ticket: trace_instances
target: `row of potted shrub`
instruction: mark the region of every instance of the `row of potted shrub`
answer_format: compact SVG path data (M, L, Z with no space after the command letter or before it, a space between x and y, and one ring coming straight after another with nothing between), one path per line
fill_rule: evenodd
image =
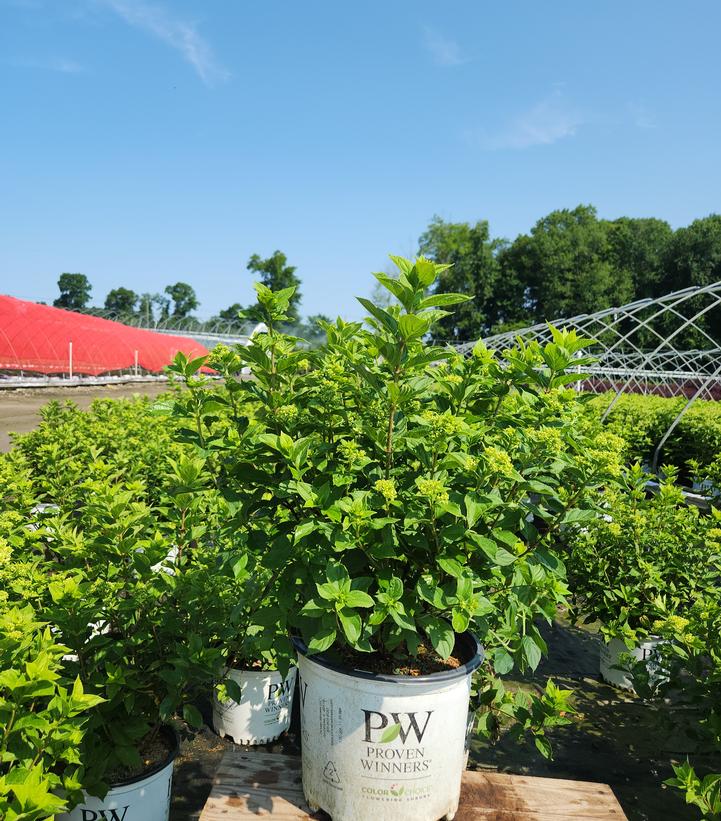
M604 513L586 525L565 533L566 561L573 598L573 609L576 620L598 624L605 643L601 655L601 675L616 686L632 688L632 679L622 662L647 659L656 672L652 677L657 684L661 679L661 668L657 659L659 646L664 640L660 633L669 620L682 619L700 602L717 598L721 589L721 511L713 507L706 513L687 502L671 468L655 495L647 489L647 476L638 464L625 471L621 481L607 489L604 498Z
M721 753L721 510L712 506L706 513L689 504L682 489L676 483L674 469L668 469L657 493L649 493L646 475L638 464L625 472L622 482L605 491L605 513L586 525L566 534L566 560L573 597L573 613L577 620L598 623L603 640L600 673L607 681L622 688L633 689L643 697L669 705L666 713L672 723L680 718L687 731L691 722L699 753ZM711 771L699 774L689 761L673 765L675 776L664 783L683 791L687 803L695 805L704 819L721 819L721 773Z
M654 395L624 394L619 395L609 392L592 398L588 406L594 416L601 416L608 411L605 423L608 430L620 436L624 443L624 455L627 461L651 465L657 447L672 424L677 423L659 453L660 463L678 470L685 486L710 483L714 488L721 488L721 408L717 401L697 400L685 411L688 400L686 396L668 397ZM683 410L683 415L676 421Z
M157 819L166 814L174 738L160 728L175 715L200 725L198 705L217 681L214 703L215 728L241 742L264 741L282 730L288 720L296 662L300 668L304 785L309 802L341 818L360 807L369 815L430 819L453 814L458 798L471 673L487 651L474 687L475 727L492 734L497 713L512 713L546 756L550 751L544 732L567 710L567 697L552 687L538 700L543 710L506 698L496 676L537 665L546 648L535 622L551 619L570 591L563 562L555 548L562 540L578 607L628 644L653 632L678 629L680 613L699 613L718 583L711 520L687 509L670 482L649 501L639 470L622 477L619 441L592 422L568 384L576 378L582 339L558 332L549 346L521 346L496 359L479 344L468 359L422 341L442 310L463 297L427 294L439 267L398 259L399 279L378 276L397 301L388 309L364 302L371 316L368 327L340 321L326 326L327 346L312 352L279 331L291 293L257 288L268 331L244 349L217 348L210 363L225 379L210 384L198 373L205 360L177 359L171 370L188 388L156 406L151 425L168 447L150 460L109 443L102 452L64 434L64 465L73 486L61 491L62 472L45 481L40 454L52 472L52 427L3 461L3 547L0 551L1 652L9 653L0 709L18 716L34 686L44 691L23 723L5 718L4 764L0 765L0 807L10 819L44 818L64 801L85 821L101 811L122 808L139 773L155 783L155 804L144 794L145 815ZM55 666L34 667L17 645L18 632L45 649ZM65 702L57 721L52 744L45 743L48 717ZM676 641L669 647L702 657L697 645ZM37 508L38 488L59 507ZM69 411L57 427L82 428ZM243 381L235 376L250 365L255 378ZM76 757L57 739L71 737ZM138 426L135 448L145 439Z
M472 671L481 664L475 687L479 730L492 731L494 713L514 713L544 754L550 753L544 731L568 704L561 692L547 691L538 711L505 695L495 676L536 666L547 649L536 622L551 619L568 594L564 565L554 548L562 530L595 519L600 491L621 473L616 441L589 420L569 383L576 379L583 342L573 333L555 332L553 343L518 347L496 357L479 344L468 359L425 342L433 323L464 296L430 293L440 266L397 258L398 278L376 275L395 300L388 308L363 300L369 322L326 324L327 345L313 352L280 331L291 293L256 287L267 330L244 349L216 348L210 363L224 378L209 385L199 373L206 361L178 358L171 370L188 388L154 409L173 436L162 489L146 485L157 465L126 480L113 469L76 477L77 492L62 495L60 509L33 514L32 474L18 462L14 490L5 489L3 510L26 508L9 529L4 612L16 612L19 600L30 603L37 634L56 642L57 688L95 700L76 715L75 740L82 734L77 760L69 761L26 722L22 750L0 765L0 808L24 820L46 816L23 808L40 761L45 761L46 791L87 820L108 806L108 786L126 787L145 770L164 782L158 798L167 812L167 772L174 742L160 728L178 714L193 726L203 721L197 706L216 681L216 720L222 732L229 701L241 702L250 687L229 670L261 674L271 700L286 697L298 659L305 791L310 804L328 810L337 821L361 814L416 819L452 816L458 803ZM27 676L45 675L17 659ZM164 814L155 806L148 810L155 821ZM248 366L253 379L236 378Z

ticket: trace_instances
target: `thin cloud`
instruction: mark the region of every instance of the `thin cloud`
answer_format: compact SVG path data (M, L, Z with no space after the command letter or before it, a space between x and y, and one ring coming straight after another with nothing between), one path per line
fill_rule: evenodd
M628 108L635 125L639 128L644 129L651 129L656 128L656 120L654 115L643 104L635 103L629 103Z
M423 41L426 49L430 54L437 65L445 67L451 67L460 65L466 62L462 54L461 48L456 41L446 37L439 32L427 26L424 29L424 37Z
M466 136L470 141L486 150L523 150L534 146L549 145L576 135L579 128L587 122L586 118L576 109L567 102L560 90L556 90L513 119L504 127L494 132L483 129L467 132Z
M128 24L155 37L180 53L184 60L190 64L205 84L211 85L215 82L226 80L230 77L230 73L218 63L210 45L199 33L194 25L175 16L165 7L158 5L152 5L141 0L97 0L103 5L110 9Z
M9 64L19 68L47 70L60 73L71 74L77 74L85 71L84 67L76 61L64 58L50 59L40 59L24 58L10 60Z

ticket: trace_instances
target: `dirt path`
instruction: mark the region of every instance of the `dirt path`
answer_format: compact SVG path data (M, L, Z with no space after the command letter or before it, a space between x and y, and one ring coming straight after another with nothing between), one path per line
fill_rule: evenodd
M51 400L72 401L82 408L88 407L93 400L99 398L113 398L130 397L137 394L155 396L167 390L167 383L131 383L119 385L84 386L61 388L56 387L19 389L13 390L4 388L0 392L0 452L9 450L11 445L10 432L22 433L34 429L40 420L39 410Z

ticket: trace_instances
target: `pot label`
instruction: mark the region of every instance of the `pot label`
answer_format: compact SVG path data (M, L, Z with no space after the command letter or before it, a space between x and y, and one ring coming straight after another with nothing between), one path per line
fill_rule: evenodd
M404 746L409 735L413 731L418 742L422 741L433 711L426 711L425 720L421 729L416 712L402 713L391 713L387 715L380 712L363 709L365 719L364 723L365 729L365 742L370 743L377 743L384 744L390 742L399 736ZM374 725L373 722L379 719L380 723ZM382 734L378 737L377 733L382 730ZM403 726L404 720L408 726Z
M375 821L434 821L457 808L468 718L470 677L461 677L451 684L443 683L438 688L409 686L404 683L365 680L330 672L301 656L299 660L302 676L300 695L302 740L303 788L309 804L323 808L336 821L354 821L359 818L371 818Z
M82 809L82 821L100 821L101 818L104 821L124 821L129 805L118 809L104 809L96 810Z
M265 743L276 738L289 727L296 677L296 668L292 668L287 678L283 679L278 671L261 672L236 670L229 671L229 675L241 688L241 701L237 703L231 699L220 703L216 693L213 700L213 727L222 736L228 736L241 744Z

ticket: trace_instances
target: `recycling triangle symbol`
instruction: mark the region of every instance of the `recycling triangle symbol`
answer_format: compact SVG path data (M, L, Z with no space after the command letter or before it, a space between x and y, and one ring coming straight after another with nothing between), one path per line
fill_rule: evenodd
M338 774L337 770L333 762L329 761L326 765L323 772L324 777L332 783L336 784L340 784L340 778Z

